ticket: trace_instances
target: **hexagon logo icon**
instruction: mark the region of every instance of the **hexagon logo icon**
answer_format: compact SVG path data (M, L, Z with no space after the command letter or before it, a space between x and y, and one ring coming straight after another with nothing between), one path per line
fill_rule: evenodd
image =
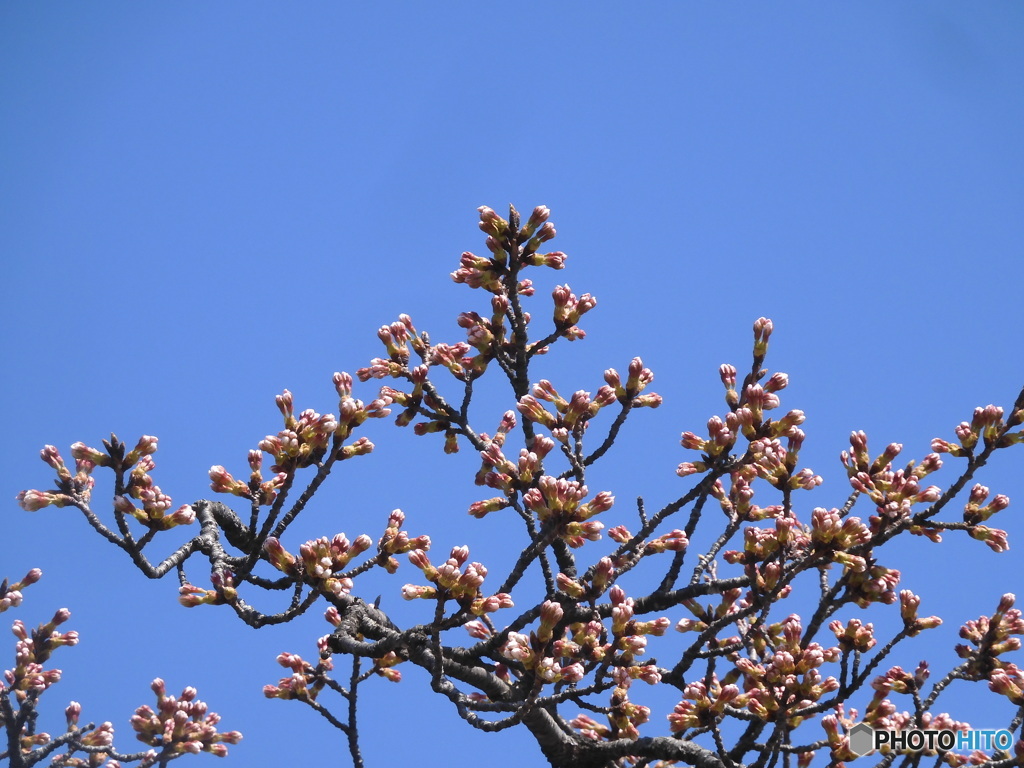
M848 733L849 749L859 756L865 755L873 750L873 729L867 724L862 722L852 727Z

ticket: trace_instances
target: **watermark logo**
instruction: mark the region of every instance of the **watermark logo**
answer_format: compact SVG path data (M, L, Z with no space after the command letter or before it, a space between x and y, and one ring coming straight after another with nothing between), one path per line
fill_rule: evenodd
M864 722L851 727L848 733L849 749L857 755L862 756L874 750L881 750L886 747L897 752L910 751L914 752L929 751L935 752L987 750L999 750L1008 751L1015 741L1010 730L980 729L955 730L941 729L876 730Z

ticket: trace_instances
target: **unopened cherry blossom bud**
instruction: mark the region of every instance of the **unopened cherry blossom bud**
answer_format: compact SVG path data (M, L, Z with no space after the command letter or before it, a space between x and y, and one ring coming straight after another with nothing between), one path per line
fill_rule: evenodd
M480 221L479 226L485 233L500 237L507 231L508 222L503 219L492 209L487 206L481 206L477 209L480 215Z
M435 597L437 593L435 587L406 584L401 589L403 599L408 600L419 599L417 598L427 599Z
M213 465L209 471L209 476L211 480L211 489L219 493L230 493L236 495L243 495L249 490L245 484L235 480L231 474L222 465Z
M657 408L663 403L663 398L659 394L653 393L649 393L645 394L642 394L632 399L631 403L634 408L640 408L644 407Z
M428 555L423 550L414 550L408 553L408 559L413 565L425 571L432 568Z
M527 227L536 227L541 225L548 221L550 214L550 209L544 205L540 205L535 207L530 216L527 223Z
M773 324L771 320L763 317L756 319L753 328L755 343L754 352L756 356L763 357L767 350L767 342L773 330Z
M23 491L16 495L16 499L21 507L27 511L37 511L51 504L55 504L58 499L57 495L32 489Z
M289 390L285 389L282 394L275 396L275 402L278 408L286 420L293 416L293 398L292 394Z
M576 683L583 679L585 672L583 665L579 662L574 663L561 667L560 672L562 682Z
M582 597L586 591L580 583L570 578L563 573L559 573L556 577L556 582L558 589L571 597L578 599Z
M58 625L67 621L71 615L71 611L66 608L60 608L54 615L51 621L52 625Z
M375 446L367 437L360 437L353 443L340 449L338 453L338 458L342 460L351 458L355 456L365 455L371 453Z
M542 625L546 625L553 628L564 616L564 611L560 603L553 601L545 601L540 608L540 618Z
M110 463L110 458L108 454L88 446L81 442L77 442L71 445L72 457L77 460L87 460L98 466L108 466Z
M685 477L694 474L703 472L707 470L707 465L702 462L683 462L678 465L675 473L681 477Z
M608 534L611 539L620 544L628 542L632 536L626 527L621 525L609 529Z
M699 437L695 433L687 431L682 434L681 445L685 448L692 450L704 450L708 441Z
M499 593L485 598L477 598L473 600L470 606L470 612L476 615L481 616L487 613L492 613L504 608L509 608L514 606L511 596L506 593Z
M777 372L770 377L768 381L765 382L764 387L765 391L771 393L779 391L787 387L788 385L788 374Z

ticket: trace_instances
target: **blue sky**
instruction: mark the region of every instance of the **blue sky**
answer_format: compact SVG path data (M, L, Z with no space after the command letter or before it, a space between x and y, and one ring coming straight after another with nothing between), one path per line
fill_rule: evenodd
M128 442L145 433L161 437L155 479L179 504L209 496L206 468L220 463L241 474L247 450L280 425L272 397L287 386L301 409L333 407L332 371L358 369L379 352L375 329L405 311L436 340L459 341L456 314L482 308L482 297L448 279L462 250L483 250L474 208L550 205L569 267L540 278L596 294L600 306L585 318L586 340L557 350L544 369L562 390L597 389L603 372L641 354L666 405L637 415L591 486L616 492L624 518L638 493L653 507L681 494L679 434L724 411L716 367L748 360L751 321L764 314L776 321L768 365L792 376L782 404L807 411L805 462L826 478L806 506L839 506L849 491L837 458L851 429L865 429L877 450L897 439L915 459L980 404L1010 404L1024 381L1019 290L1024 224L1023 8L1017 3L653 4L629 9L614 3L390 5L308 3L108 4L5 4L0 9L0 213L2 394L9 426L3 446L4 541L0 576L44 568L20 615L35 622L67 604L83 642L60 657L66 680L47 696L55 716L72 697L85 703L85 718L112 719L131 749L127 718L159 674L176 690L189 683L247 739L231 751L240 766L277 766L300 751L308 764L332 764L344 747L340 736L299 705L263 700L259 688L281 676L273 657L283 649L309 656L327 625L315 615L293 627L255 633L218 609L179 609L173 580L149 583L69 509L25 513L12 500L20 489L49 487L49 471L36 457L43 444L97 443L112 430ZM496 572L517 545L500 520L471 521L473 456L444 457L437 442L374 423L375 454L347 467L295 528L293 545L315 535L379 533L391 508L405 509L411 533L430 533L439 551L461 543ZM946 668L961 620L991 612L1003 591L1022 592L1021 456L1009 451L980 479L1016 502L996 524L1011 530L1011 551L998 557L976 541L908 545L891 564L948 624L908 649L905 665L927 657ZM470 754L502 767L539 757L528 735L473 733L413 675L398 688L382 681L365 692L364 747L369 766ZM1009 715L964 686L946 706L983 727L1002 726ZM397 608L403 573L366 587ZM507 402L480 419L488 432Z

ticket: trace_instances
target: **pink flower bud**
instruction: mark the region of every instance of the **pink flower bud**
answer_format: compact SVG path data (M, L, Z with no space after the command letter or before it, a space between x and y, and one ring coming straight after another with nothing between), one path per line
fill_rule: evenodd
M51 620L54 625L59 625L67 621L71 615L71 611L66 608L60 608L54 615L52 620Z
M558 602L550 601L545 601L541 606L540 615L541 623L552 627L558 623L563 617L564 613L562 606Z
M52 494L35 490L26 490L21 492L15 497L21 507L27 511L37 511L55 502L56 497Z
M631 537L631 535L624 525L620 525L609 529L608 536L618 543L626 543Z

